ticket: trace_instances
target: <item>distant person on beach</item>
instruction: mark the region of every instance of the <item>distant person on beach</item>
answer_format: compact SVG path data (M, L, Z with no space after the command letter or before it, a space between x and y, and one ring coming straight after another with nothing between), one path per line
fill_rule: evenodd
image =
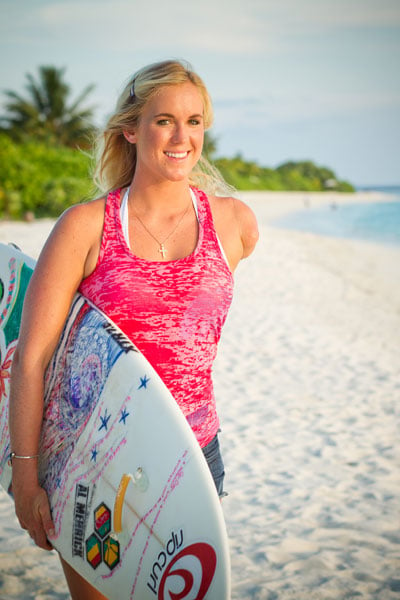
M39 547L50 550L54 529L46 493L38 481L37 462L43 410L43 384L46 367L55 349L75 292L79 291L96 305L123 330L158 371L188 420L206 457L219 494L223 495L224 468L219 449L218 433L219 423L211 378L211 370L222 328L232 299L234 271L239 262L253 251L258 238L257 224L252 211L238 199L214 194L228 187L201 156L205 131L212 123L211 101L203 81L189 66L179 61L166 61L143 68L128 82L99 140L96 182L106 193L101 198L72 207L61 216L42 251L26 295L20 335L12 370L10 412L11 448L14 454L12 488L18 520ZM72 599L98 600L104 597L62 560ZM158 298L150 307L144 298ZM199 352L202 365L199 370Z

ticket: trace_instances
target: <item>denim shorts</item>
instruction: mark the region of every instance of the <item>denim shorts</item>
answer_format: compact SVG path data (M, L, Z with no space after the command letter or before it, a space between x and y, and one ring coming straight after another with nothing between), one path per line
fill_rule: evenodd
M224 466L220 450L218 435L216 435L209 444L205 446L202 450L205 457L213 478L219 497L221 498L226 495L223 489L223 483L225 475Z

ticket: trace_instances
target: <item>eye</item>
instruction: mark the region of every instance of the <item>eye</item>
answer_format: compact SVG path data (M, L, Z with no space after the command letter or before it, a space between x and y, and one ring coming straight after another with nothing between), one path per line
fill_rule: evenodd
M197 126L201 124L200 120L194 118L189 120L189 124L193 126Z
M169 125L171 120L164 118L162 119L157 120L157 125L164 126Z

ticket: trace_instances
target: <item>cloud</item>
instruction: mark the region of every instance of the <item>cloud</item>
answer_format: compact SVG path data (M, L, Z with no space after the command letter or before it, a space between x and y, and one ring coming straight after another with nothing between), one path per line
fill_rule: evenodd
M27 42L42 47L50 42L70 45L87 52L100 46L112 55L121 52L132 55L166 55L167 48L172 56L203 55L232 58L271 57L293 53L295 59L300 37L310 42L315 36L348 28L364 29L368 28L395 27L400 25L400 0L245 0L204 0L200 3L194 3L187 0L147 0L143 1L129 0L37 0L33 2L25 0L3 0L3 17L0 24L0 32L3 42L12 40L26 46Z
M75 44L90 44L94 40L102 39L109 47L111 52L115 49L129 51L137 48L151 50L159 48L165 50L166 46L184 51L198 49L211 53L217 53L238 55L264 52L268 47L268 36L263 35L265 32L263 24L258 17L258 11L249 10L249 5L239 0L203 0L201 4L174 0L155 2L134 2L126 0L118 0L114 2L87 0L79 1L67 0L55 3L51 2L44 3L36 12L36 16L43 26L59 32L64 36L66 31L71 32Z
M398 27L400 23L400 5L398 0L281 0L277 2L265 2L265 0L260 0L253 4L258 4L258 9L263 18L267 19L274 24L279 24L281 30L285 27L290 31L304 32L350 28L361 28Z
M303 90L298 93L295 97L286 95L272 94L267 95L263 98L239 98L229 101L215 101L216 122L218 129L229 128L245 122L247 126L255 130L260 127L271 124L310 121L329 118L360 116L361 113L367 113L397 109L400 116L400 92L387 92L383 91L366 94L360 93L326 92L320 91L317 96L310 89L309 93Z

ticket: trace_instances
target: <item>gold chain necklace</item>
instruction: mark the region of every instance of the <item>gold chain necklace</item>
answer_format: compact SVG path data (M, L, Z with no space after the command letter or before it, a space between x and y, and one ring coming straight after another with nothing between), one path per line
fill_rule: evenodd
M159 241L147 227L143 222L134 210L133 213L147 233L156 241L159 247L158 251L162 256L164 260L167 252L165 245L164 245L173 234L176 231L186 215L189 209L192 202L190 201L187 206L185 210L182 214L177 223L172 230L162 242Z

